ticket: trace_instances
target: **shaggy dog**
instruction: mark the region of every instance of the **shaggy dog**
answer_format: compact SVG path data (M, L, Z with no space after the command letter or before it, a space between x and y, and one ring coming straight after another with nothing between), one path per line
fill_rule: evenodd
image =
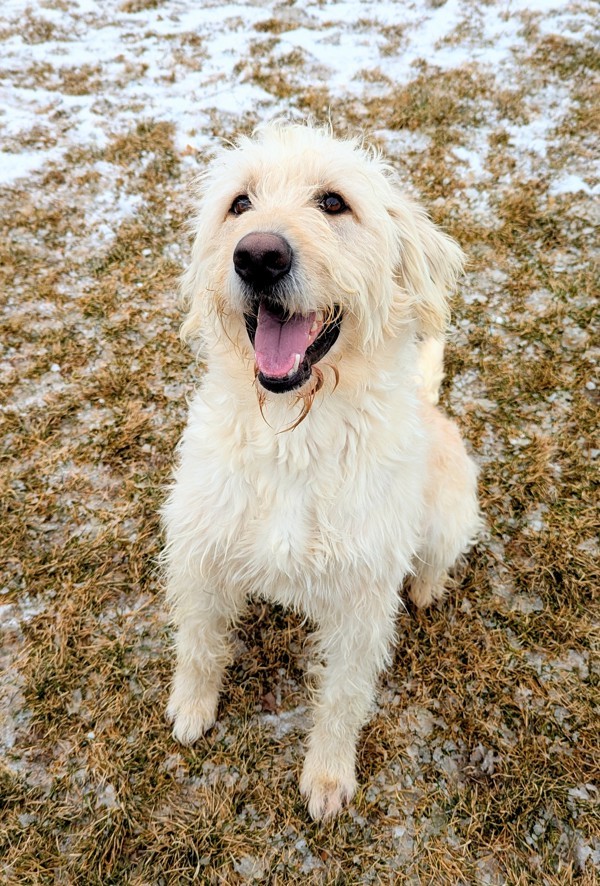
M389 660L403 581L415 605L424 606L443 595L447 571L470 546L479 529L475 466L467 454L457 428L435 406L442 375L442 337L448 317L447 297L463 264L461 250L401 191L390 167L356 140L337 141L325 130L276 122L223 153L200 180L192 259L181 286L189 310L182 333L203 346L208 367L190 409L174 485L164 509L168 594L177 628L177 665L167 712L177 741L193 743L215 722L231 627L248 597L257 596L300 610L315 624L321 674L300 788L314 819L335 815L356 791L355 760L358 735L372 708L377 677Z

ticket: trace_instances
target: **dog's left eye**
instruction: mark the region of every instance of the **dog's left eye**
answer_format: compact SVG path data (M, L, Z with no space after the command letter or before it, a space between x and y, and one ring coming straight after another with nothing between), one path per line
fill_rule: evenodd
M328 214L340 214L349 210L349 208L342 197L336 193L329 193L322 196L318 204L323 211Z
M230 208L230 213L235 215L239 215L251 209L252 208L252 204L248 196L244 194L237 196L234 200Z

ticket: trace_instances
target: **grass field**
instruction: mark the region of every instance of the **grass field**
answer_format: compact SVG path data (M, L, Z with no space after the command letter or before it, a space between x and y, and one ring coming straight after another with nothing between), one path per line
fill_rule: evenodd
M599 181L593 166L598 137L599 52L593 41L593 4L548 2L308 3L199 6L185 0L130 0L103 4L49 0L34 6L8 0L0 25L0 82L9 109L0 119L1 436L1 483L0 882L4 884L375 884L596 884L600 879L597 437L597 239ZM185 417L187 397L203 373L178 339L177 281L188 252L186 195L191 177L226 139L281 111L371 133L439 224L463 245L470 263L454 305L442 404L457 420L482 467L481 500L489 528L444 604L423 613L410 608L400 616L395 664L381 680L378 709L363 734L359 763L360 791L348 812L329 825L311 823L297 788L308 716L306 627L293 615L256 602L244 620L215 728L191 750L174 744L164 717L172 664L171 635L157 563L162 540L157 517Z

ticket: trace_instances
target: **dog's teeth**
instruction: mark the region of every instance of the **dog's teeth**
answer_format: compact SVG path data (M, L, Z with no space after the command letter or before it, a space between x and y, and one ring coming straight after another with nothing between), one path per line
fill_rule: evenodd
M318 327L318 324L316 320L315 321L311 327L310 332L311 334L315 332Z
M300 363L300 354L296 354L294 364L287 374L288 378L294 375L298 370Z

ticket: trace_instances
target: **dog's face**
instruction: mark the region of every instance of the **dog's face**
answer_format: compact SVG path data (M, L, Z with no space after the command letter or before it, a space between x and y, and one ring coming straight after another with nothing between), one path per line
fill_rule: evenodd
M388 166L354 141L336 141L324 130L297 125L271 125L222 155L205 174L200 187L201 204L191 265L183 279L183 291L191 309L184 331L194 334L211 314L220 322L211 326L212 336L223 335L238 346L238 351L254 359L258 381L268 392L281 393L301 388L310 381L314 367L322 360L335 362L347 351L370 354L407 324L418 323L428 332L440 333L447 319L446 294L461 266L461 250L432 224L422 210L402 195Z

